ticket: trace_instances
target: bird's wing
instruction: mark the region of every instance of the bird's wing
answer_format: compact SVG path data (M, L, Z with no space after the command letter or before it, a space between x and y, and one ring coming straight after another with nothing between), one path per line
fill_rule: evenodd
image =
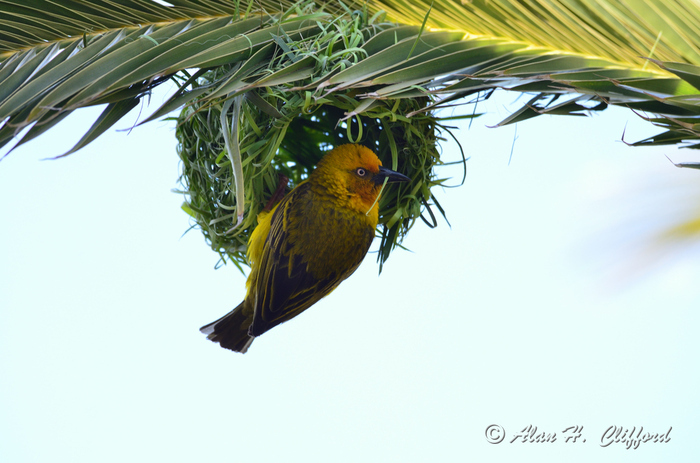
M309 183L302 183L282 200L273 213L270 229L260 261L260 267L253 291L255 291L255 313L250 332L253 336L258 336L275 326L294 317L328 294L341 282L354 272L361 262L372 241L374 231L368 229L365 249L359 252L356 261L350 262L348 267L321 277L316 277L308 271L306 258L300 254L295 241L298 236L296 231L305 227L304 223L296 224L295 227L290 226L290 215L301 221L315 212L300 210L312 203L310 198L312 194ZM310 245L319 246L333 240L331 236L316 236L316 242Z

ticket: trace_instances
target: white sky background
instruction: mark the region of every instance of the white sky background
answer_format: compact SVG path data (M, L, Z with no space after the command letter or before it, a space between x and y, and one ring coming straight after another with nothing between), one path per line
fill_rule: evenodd
M66 151L84 132L99 112L81 111L38 140L19 149L0 163L0 406L0 462L101 462L192 461L311 462L615 461L619 462L694 461L700 451L698 351L700 252L697 245L681 245L673 252L654 244L653 235L698 206L700 171L675 168L663 155L676 161L691 160L694 153L673 148L629 148L619 141L627 125L626 141L635 141L659 131L630 112L614 108L590 118L542 117L519 124L511 163L515 126L487 129L510 113L503 105L517 98L510 93L481 109L495 112L455 131L470 157L466 182L461 188L433 191L446 210L451 228L441 219L433 231L418 221L405 243L412 252L396 250L379 278L373 253L350 279L306 313L258 338L246 355L234 354L208 341L197 329L227 312L243 299L245 279L233 265L214 271L218 256L210 250L197 229L185 234L190 219L179 209L183 197L171 192L179 174L172 123L154 122L126 134L112 131L81 151L59 161L39 161ZM600 448L600 436L611 425L665 433L672 425L671 442L627 450L620 444ZM530 424L558 436L555 443L508 443L516 432ZM486 442L485 429L489 424L503 425L508 436L499 446ZM582 425L584 442L564 443L563 429ZM460 158L454 142L442 146L445 161ZM461 167L441 168L440 174L461 180ZM117 125L122 129L137 119L136 111ZM161 95L142 114L148 115L160 103Z

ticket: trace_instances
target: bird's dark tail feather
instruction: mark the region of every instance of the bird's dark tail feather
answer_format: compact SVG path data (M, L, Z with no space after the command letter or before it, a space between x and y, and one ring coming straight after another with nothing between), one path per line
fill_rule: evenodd
M254 339L248 332L249 327L252 322L243 312L243 302L240 305L223 317L215 321L200 328L201 332L207 335L208 339L214 342L218 342L221 347L242 353L247 351Z

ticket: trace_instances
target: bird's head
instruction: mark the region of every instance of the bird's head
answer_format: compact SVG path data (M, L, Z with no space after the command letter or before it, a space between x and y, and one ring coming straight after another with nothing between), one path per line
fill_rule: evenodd
M329 193L348 203L352 208L362 212L368 212L370 208L375 209L379 193L385 180L389 183L410 181L409 177L384 167L374 152L365 146L354 144L347 144L336 147L321 160L312 175L316 182L323 185Z

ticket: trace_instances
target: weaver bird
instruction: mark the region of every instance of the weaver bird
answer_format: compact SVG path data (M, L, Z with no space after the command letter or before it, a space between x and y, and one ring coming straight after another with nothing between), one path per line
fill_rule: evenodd
M263 212L258 216L258 224L249 239L247 254L251 269L246 285L247 291L245 298L232 312L200 329L211 340L230 350L245 353L254 339L277 325L293 318L327 295L356 270L366 254L374 237L378 219L378 199L383 182L409 182L409 177L383 167L381 162L371 150L361 145L348 144L337 147L324 156L307 180L303 181L280 201L269 213Z

